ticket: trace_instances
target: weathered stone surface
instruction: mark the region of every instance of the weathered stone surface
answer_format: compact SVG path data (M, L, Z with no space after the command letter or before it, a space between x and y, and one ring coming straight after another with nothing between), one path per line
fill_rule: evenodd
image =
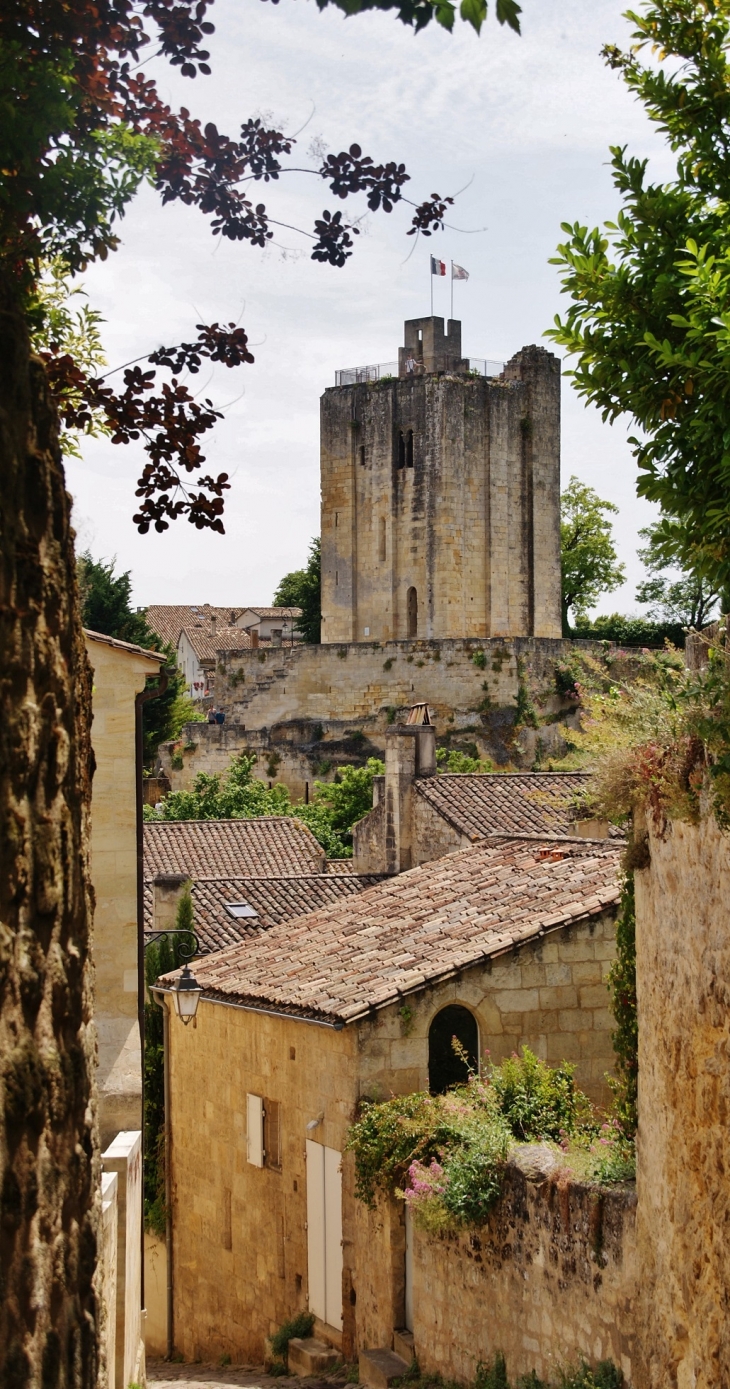
M302 1377L324 1373L338 1365L341 1358L331 1345L312 1337L308 1338L293 1338L289 1341L287 1357L289 1373Z
M730 1359L730 1181L728 1175L728 1121L730 1114L730 836L708 817L697 827L673 821L661 833L649 825L650 866L636 873L637 990L639 1015L639 1095L637 1247L641 1270L640 1315L643 1326L641 1384L656 1389L722 1389L728 1382Z
M507 635L560 636L559 484L560 446L560 363L543 348L529 347L516 354L500 378L474 377L459 369L328 389L321 402L322 572L322 640L326 642ZM424 331L439 320L423 320Z
M0 1227L0 1382L4 1386L64 1385L92 1389L98 1373L98 1291L94 1285L101 1202L96 1109L91 939L92 903L88 867L88 814L93 766L90 747L91 681L80 622L70 510L58 442L57 420L41 361L30 359L25 324L12 306L6 283L0 283L0 1030L2 1117L0 1124L0 1177L2 1216Z
M539 753L543 760L564 753L563 727L576 720L576 701L559 698L555 689L555 666L569 660L574 650L601 652L593 643L543 638L518 638L368 641L316 646L303 644L274 650L242 651L216 671L215 702L227 712L224 725L192 724L183 729L183 768L172 767L170 744L160 746L161 763L173 789L190 789L198 771L225 772L234 754L249 749L258 755L254 774L266 781L275 779L288 785L296 797L304 797L306 785L342 763L363 763L369 755L383 756L386 731L396 712L422 700L429 703L439 738L449 733L452 746L529 769ZM515 730L516 698L523 679L546 722L539 727Z
M637 1276L635 1237L635 1193L631 1187L600 1191L573 1181L555 1168L545 1177L545 1157L535 1147L508 1165L504 1194L483 1227L469 1234L435 1237L414 1229L413 1278L414 1337L421 1370L472 1383L478 1362L491 1360L499 1350L505 1355L510 1382L534 1369L541 1380L582 1357L591 1363L610 1357L623 1371L628 1384L634 1384L636 1322L634 1310Z
M394 1352L386 1348L378 1348L367 1350L361 1350L359 1356L359 1370L360 1382L367 1385L372 1389L388 1389L393 1380L400 1379L407 1371L410 1363Z

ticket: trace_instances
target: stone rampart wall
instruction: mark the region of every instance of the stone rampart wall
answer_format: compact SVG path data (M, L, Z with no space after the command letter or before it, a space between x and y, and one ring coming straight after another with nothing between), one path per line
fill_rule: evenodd
M557 639L517 638L512 639L367 642L233 652L216 670L215 703L227 713L224 725L188 724L177 746L162 745L161 763L174 789L189 789L198 771L226 771L234 754L247 749L257 752L256 776L286 783L297 798L304 798L306 785L332 774L338 765L362 763L370 755L383 755L387 726L414 702L427 701L434 714L439 739L504 765L532 767L534 761L564 754L563 727L575 719L575 702L556 694L555 668L577 648L590 653L594 645ZM540 715L540 728L514 727L520 683L524 683Z
M483 1227L474 1233L436 1237L414 1229L413 1300L415 1352L422 1371L473 1383L478 1361L488 1362L500 1351L505 1355L510 1382L534 1370L540 1378L548 1378L560 1368L585 1358L590 1364L609 1357L622 1370L628 1385L634 1385L636 1267L635 1194L631 1186L600 1190L582 1185L559 1173L546 1177L539 1149L531 1162L529 1148L508 1166L504 1195Z
M730 1225L730 1180L728 1176L728 1122L730 1114L730 837L709 817L697 827L673 821L662 833L649 826L650 867L636 873L637 983L639 1018L639 1119L637 1181L639 1197L637 1239L641 1270L641 1317L645 1328L641 1383L656 1389L724 1389L730 1372L730 1263L727 1256Z

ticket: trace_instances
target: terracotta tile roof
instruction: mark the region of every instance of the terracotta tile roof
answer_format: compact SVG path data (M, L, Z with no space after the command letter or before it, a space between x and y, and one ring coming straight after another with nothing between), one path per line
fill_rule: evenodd
M144 826L144 877L146 881L164 873L187 873L194 879L217 877L277 877L296 874L324 874L325 862L324 851L307 826L292 816L224 820L147 822Z
M250 877L200 878L192 884L192 897L196 932L204 954L218 950L246 939L256 938L261 931L335 903L382 881L377 875L327 875L321 874L273 878ZM153 929L153 884L145 883L145 932ZM235 917L227 910L226 904L244 904L257 914Z
M204 958L194 969L207 997L236 1000L252 1007L270 1007L319 1020L346 1023L472 965L532 939L554 928L599 914L618 902L620 847L593 843L557 845L554 840L541 843L518 841L472 847L420 866L326 908L272 928L254 939Z
M237 627L218 627L214 635L208 627L185 626L181 629L180 636L184 632L192 648L199 660L215 661L218 652L244 650L251 649L251 639L248 633Z
M458 830L476 841L495 835L561 836L570 835L572 822L581 817L576 811L576 802L590 779L587 773L552 773L496 774L444 774L417 780L415 786L417 793Z
M185 626L196 626L202 623L209 627L211 616L215 616L218 623L225 627L234 622L244 609L243 605L222 607L206 604L202 605L151 605L144 611L148 626L165 641L177 647L180 631Z
M266 619L272 619L277 617L288 618L293 616L297 617L302 615L302 610L297 607L271 607L251 606L244 610L255 613L258 617Z
M161 665L166 659L164 653L151 650L134 643L130 643L114 637L96 632L90 629L84 629L84 634L89 640L138 655L142 655Z

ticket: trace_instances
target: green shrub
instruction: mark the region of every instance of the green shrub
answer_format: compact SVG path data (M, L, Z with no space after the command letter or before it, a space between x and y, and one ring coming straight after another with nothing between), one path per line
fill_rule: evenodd
M535 1056L528 1047L523 1047L521 1056L515 1054L490 1071L489 1079L497 1098L501 1112L515 1138L522 1141L546 1139L558 1142L565 1136L575 1133L590 1117L590 1106L585 1096L575 1085L573 1077L574 1067L566 1062L554 1069Z
M315 1319L312 1313L300 1313L294 1318L284 1323L270 1339L271 1348L274 1354L281 1357L285 1356L288 1349L289 1341L294 1338L306 1338L311 1335Z
M486 653L480 649L473 652L471 658L473 663L478 669L483 670L486 668L487 660Z

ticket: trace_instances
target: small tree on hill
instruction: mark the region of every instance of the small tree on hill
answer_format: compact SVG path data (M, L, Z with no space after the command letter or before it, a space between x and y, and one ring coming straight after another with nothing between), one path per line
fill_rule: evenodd
M303 615L297 620L297 629L302 635L307 643L315 644L321 641L321 542L319 537L314 537L310 544L309 555L306 567L286 574L279 583L274 598L274 605L284 607L300 607Z
M595 491L572 476L561 498L562 623L564 635L569 636L571 631L569 617L572 611L575 621L585 618L602 593L610 592L622 584L626 572L618 560L609 516L619 510L611 503L600 499Z

